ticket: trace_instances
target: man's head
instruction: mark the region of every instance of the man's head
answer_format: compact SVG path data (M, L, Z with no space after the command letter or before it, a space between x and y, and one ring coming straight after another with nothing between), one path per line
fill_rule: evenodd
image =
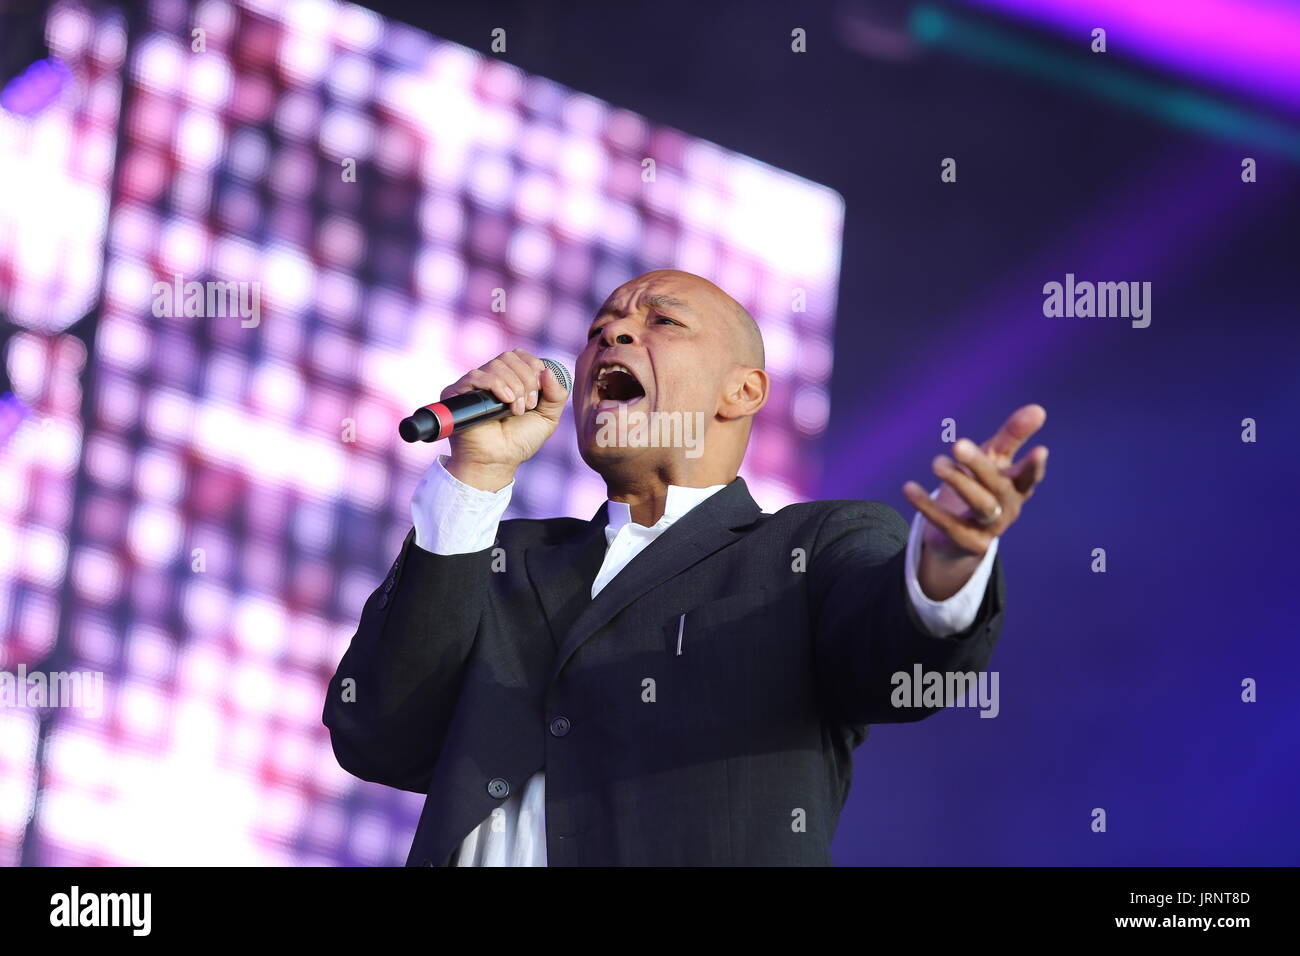
M755 321L737 301L704 278L676 270L657 270L629 281L612 292L593 319L586 347L578 358L573 398L579 447L585 461L608 480L627 481L654 474L668 483L702 485L729 482L736 474L748 441L752 417L765 405L768 393L762 338ZM638 421L645 430L639 437L634 429Z

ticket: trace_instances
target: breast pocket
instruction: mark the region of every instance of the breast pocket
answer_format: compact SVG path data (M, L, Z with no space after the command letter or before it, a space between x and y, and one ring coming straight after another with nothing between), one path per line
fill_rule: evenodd
M664 627L665 647L669 657L682 657L706 653L713 655L739 650L747 633L751 635L761 626L765 611L771 599L768 589L764 587L730 595L703 603L680 613L666 622Z
M653 731L663 748L687 763L706 762L722 754L740 753L755 740L767 694L762 677L774 638L772 628L780 625L771 602L776 593L765 587L721 597L686 609L670 608L675 613L663 620L663 655L656 669L657 703L652 713Z

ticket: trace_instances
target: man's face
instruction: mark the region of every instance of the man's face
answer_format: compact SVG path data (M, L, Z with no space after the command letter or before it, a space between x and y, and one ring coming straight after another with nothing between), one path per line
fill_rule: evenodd
M652 447L631 447L609 442L610 431L600 427L625 410L628 419L657 412L703 413L706 426L714 417L726 374L734 367L735 343L729 302L715 286L698 277L674 271L656 271L632 280L613 292L591 322L588 341L577 362L574 398L575 423L580 451L585 461L599 472L601 463L624 463L642 454L661 456L674 450Z

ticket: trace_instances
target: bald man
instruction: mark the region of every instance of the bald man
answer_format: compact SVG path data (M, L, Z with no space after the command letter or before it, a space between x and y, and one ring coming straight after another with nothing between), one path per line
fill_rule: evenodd
M366 602L357 631L331 683L323 717L341 766L363 779L427 795L407 865L825 865L851 777L852 755L872 723L916 721L952 702L897 691L913 675L974 675L984 670L1001 629L1005 593L996 545L1044 476L1047 449L1039 445L1013 465L1014 453L1046 420L1041 405L1025 405L980 447L964 438L931 463L940 485L932 495L912 481L902 491L918 512L910 529L894 508L876 501L812 501L764 514L738 475L753 423L770 394L760 330L741 304L701 276L661 269L633 279L613 292L594 316L569 395L537 358L521 350L504 353L465 375L441 396L484 388L512 406L510 416L457 434L416 488L412 527L386 580ZM571 396L580 457L605 481L609 500L592 519L502 520L519 467L551 437Z

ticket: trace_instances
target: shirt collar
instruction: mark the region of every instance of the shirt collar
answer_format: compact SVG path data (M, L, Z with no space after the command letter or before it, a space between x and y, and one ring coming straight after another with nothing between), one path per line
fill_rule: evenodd
M705 487L668 486L664 514L653 527L658 530L669 526L703 501L728 485L719 484ZM634 528L645 528L632 522L630 507L626 502L611 501L607 501L607 533L611 538L625 525L632 524Z

